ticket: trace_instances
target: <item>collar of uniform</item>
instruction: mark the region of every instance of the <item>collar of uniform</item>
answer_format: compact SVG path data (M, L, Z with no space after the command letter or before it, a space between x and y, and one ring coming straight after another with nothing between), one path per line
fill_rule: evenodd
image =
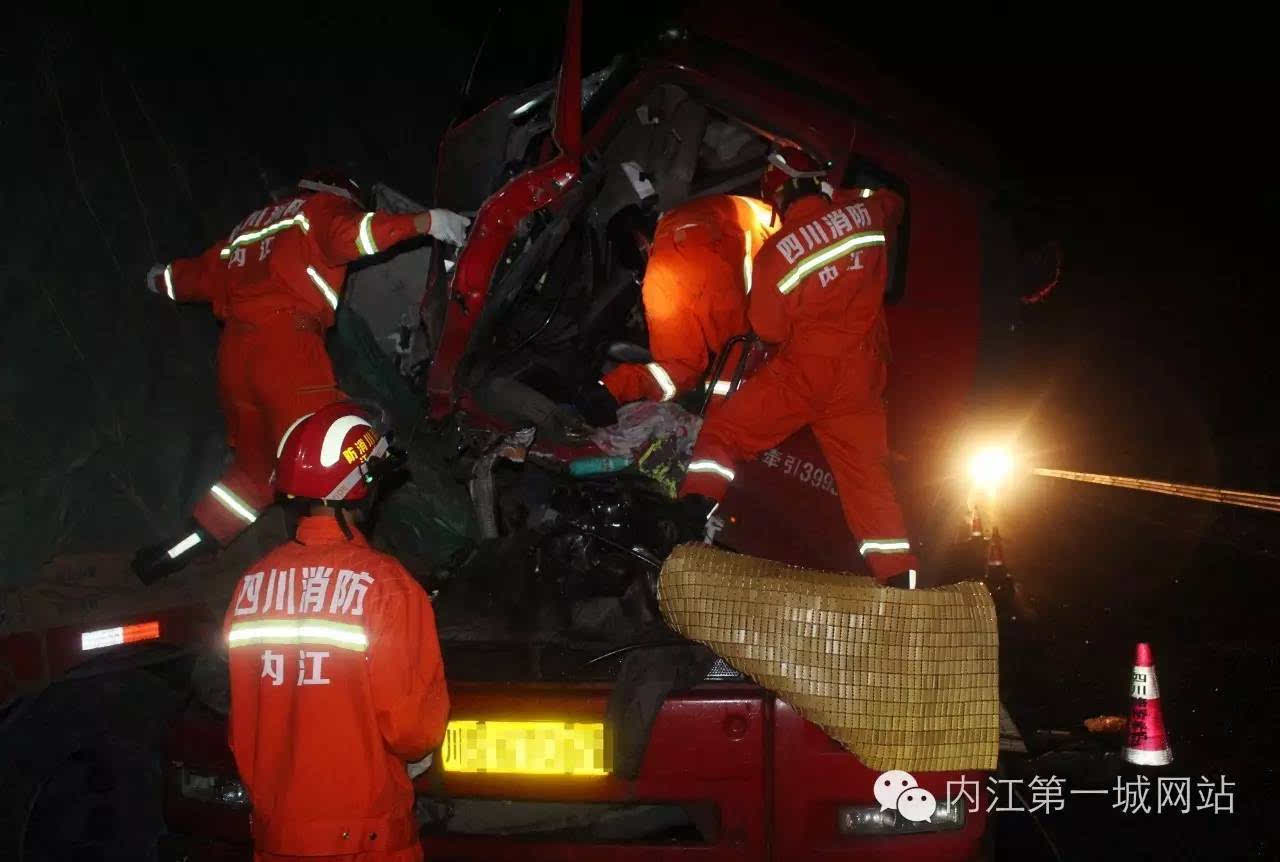
M334 517L309 515L300 519L296 534L296 540L303 545L315 544L326 544L347 541ZM351 530L352 536L351 542L356 545L367 546L367 542L362 533L356 528L348 524Z
M787 210L786 215L783 219L784 223L793 223L811 219L831 206L831 201L823 195L811 194L795 200Z

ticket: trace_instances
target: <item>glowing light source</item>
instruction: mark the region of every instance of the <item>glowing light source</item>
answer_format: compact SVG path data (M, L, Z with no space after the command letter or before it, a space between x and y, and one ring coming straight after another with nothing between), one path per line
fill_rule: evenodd
M969 469L970 475L976 485L986 490L994 490L1007 478L1012 469L1013 461L1009 453L1002 449L993 447L984 449L976 453L969 462Z

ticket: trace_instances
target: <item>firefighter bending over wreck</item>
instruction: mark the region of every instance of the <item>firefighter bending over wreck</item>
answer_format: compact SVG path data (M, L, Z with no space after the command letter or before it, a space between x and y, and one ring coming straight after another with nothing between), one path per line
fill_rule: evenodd
M289 427L308 414L341 398L324 344L324 332L334 323L348 263L384 250L404 240L424 234L457 245L463 242L469 219L441 208L417 215L367 211L361 203L361 188L350 179L317 173L299 182L297 196L249 214L226 238L199 256L153 267L145 280L149 290L176 302L208 302L223 325L218 352L218 392L235 458L230 467L197 504L189 527L171 540L139 550L132 564L139 578L149 584L183 567L190 559L225 545L255 521L275 497L271 481L277 443Z
M774 230L771 208L755 198L713 194L684 203L664 213L657 224L643 279L642 296L652 360L646 363L623 363L606 374L584 413L594 425L612 424L617 405L638 400L667 401L697 385L708 368L709 356L722 350L730 338L748 332L747 302L752 286L752 259ZM707 381L717 395L726 394L731 381ZM732 375L734 357L729 358L724 376Z
M393 557L374 551L346 518L351 507L371 502L380 476L392 469L387 440L360 406L340 402L324 407L289 429L280 442L277 488L311 508L299 522L295 537L249 568L236 587L223 624L229 650L231 698L228 739L251 802L255 860L327 859L411 862L422 859L410 772L427 768L429 753L443 741L449 704L432 606L422 587Z
M886 412L883 398L889 349L883 302L888 282L889 259L905 206L901 197L889 189L834 190L825 183L825 170L803 151L789 146L772 154L762 180L762 197L779 212L783 226L763 246L755 259L748 319L759 338L778 345L777 353L727 401L712 408L698 438L680 493L690 527L706 521L734 478L736 464L778 444L808 424L834 472L845 517L876 580L896 586L915 587L917 565L889 474Z

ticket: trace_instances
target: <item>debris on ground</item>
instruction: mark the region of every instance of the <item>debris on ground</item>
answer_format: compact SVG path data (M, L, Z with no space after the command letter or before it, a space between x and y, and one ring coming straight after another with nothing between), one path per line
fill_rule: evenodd
M1128 720L1124 717L1112 715L1104 715L1086 719L1083 723L1085 727L1090 733L1103 734L1123 733L1127 730Z

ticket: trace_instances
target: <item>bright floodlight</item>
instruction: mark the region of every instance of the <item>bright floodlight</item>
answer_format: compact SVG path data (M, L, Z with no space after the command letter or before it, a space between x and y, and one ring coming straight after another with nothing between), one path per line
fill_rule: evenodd
M994 489L1006 478L1012 468L1012 460L1008 452L997 448L987 448L974 455L970 462L970 474L975 483L985 489Z

